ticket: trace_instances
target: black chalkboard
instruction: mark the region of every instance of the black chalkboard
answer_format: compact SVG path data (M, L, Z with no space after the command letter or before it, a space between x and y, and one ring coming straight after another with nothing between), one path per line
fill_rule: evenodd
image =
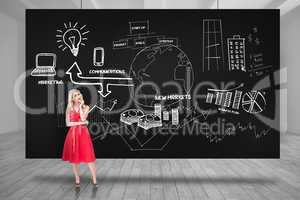
M279 10L26 10L26 104L27 108L26 119L26 158L60 158L68 128L65 125L65 113L68 91L73 88L80 89L85 101L91 108L89 115L89 128L97 158L280 158L279 128Z

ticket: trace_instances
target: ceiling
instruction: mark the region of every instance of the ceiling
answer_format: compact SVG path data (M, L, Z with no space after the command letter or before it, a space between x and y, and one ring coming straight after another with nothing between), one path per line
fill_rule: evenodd
M113 9L111 8L120 9L150 9L154 8L159 9L173 9L171 8L180 9L214 9L218 8L223 9L268 9L281 8L281 15L286 13L300 5L300 0L1 0L0 5L0 12L4 13L17 19L18 20L24 20L24 9L78 9L82 8L87 9Z
M91 8L95 9L124 8L122 9L131 8L188 8L200 8L205 9L216 8L219 4L219 8L229 9L230 8L237 8L241 9L246 8L252 9L271 8L276 8L283 4L284 2L289 1L293 1L297 2L299 0L217 0L156 0L14 0L21 2L29 8L35 7L36 8L80 8L84 8L91 9Z

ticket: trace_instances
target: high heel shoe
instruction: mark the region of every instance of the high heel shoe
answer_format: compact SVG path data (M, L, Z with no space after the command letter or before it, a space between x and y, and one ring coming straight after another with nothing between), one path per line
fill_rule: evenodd
M76 188L80 187L80 180L77 182L75 179L75 186Z
M94 187L98 187L98 183L96 183L98 182L94 183L92 178L91 177L90 182Z
M78 182L75 182L75 187L78 188L80 187L80 182L76 183Z

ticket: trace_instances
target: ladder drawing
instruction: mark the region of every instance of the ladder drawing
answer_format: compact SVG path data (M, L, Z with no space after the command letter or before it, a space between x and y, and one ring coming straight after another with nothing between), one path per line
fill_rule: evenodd
M204 20L203 21L203 55L203 62L202 71L205 72L214 71L212 72L224 71L224 55L223 42L222 23L220 19L206 19Z

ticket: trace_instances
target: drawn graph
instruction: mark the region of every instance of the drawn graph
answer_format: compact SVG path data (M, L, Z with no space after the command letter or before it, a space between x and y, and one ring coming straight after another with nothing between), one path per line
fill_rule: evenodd
M231 89L224 90L220 89L208 89L208 93L207 93L205 102L210 104L214 104L218 106L218 107L229 108L237 110L240 108L240 104L243 92L240 90L244 85L245 84L241 84ZM237 114L239 113L237 112L233 112Z
M265 98L261 92L259 91L250 91L252 92L248 92L243 95L242 106L243 109L247 112L253 114L259 113L263 111L265 106L266 106L266 102Z
M202 70L203 72L212 71L223 71L224 69L224 55L223 42L222 23L220 19L204 19L203 22L203 63Z
M233 100L232 108L235 109L239 109L240 105L241 98L242 94L242 91L235 91L234 102Z
M214 104L220 107L225 108L231 108L235 110L239 110L240 106L242 106L243 110L251 114L256 114L261 112L265 109L266 103L265 97L264 96L261 91L255 90L248 92L243 93L240 88L244 85L242 84L232 89L225 90L213 89L208 89L208 93L207 93L205 102L210 104ZM237 114L239 113L235 112L233 112Z
M88 119L90 123L102 123L107 121L111 121L110 116L111 118L110 111L112 111L114 109L118 101L115 98L114 100L102 101L104 100L99 100L96 105L95 105L91 108L89 112Z
M224 107L231 107L234 109L239 109L240 105L240 104L242 93L243 92L238 90L234 91L229 91L223 90L225 91L220 91L213 93L211 93L209 92L206 97L206 103L213 103L216 105ZM233 96L233 100L232 98Z

